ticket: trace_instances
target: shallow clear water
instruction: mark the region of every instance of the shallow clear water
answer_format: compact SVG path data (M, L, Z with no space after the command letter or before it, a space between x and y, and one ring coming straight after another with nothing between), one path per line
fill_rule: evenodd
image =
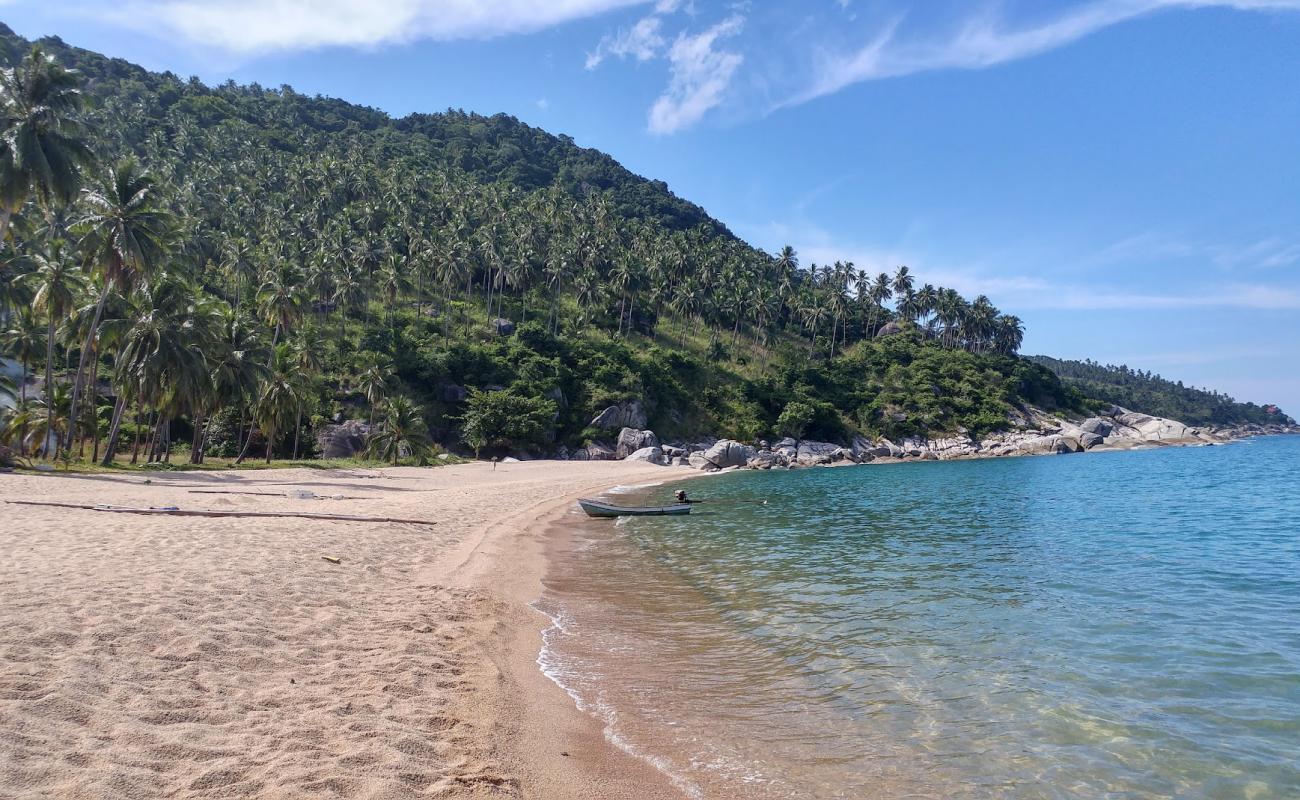
M710 499L689 517L576 523L556 538L542 609L556 617L541 664L583 707L602 717L616 742L656 763L699 797L1297 798L1300 790L1300 437L1271 437L1224 447L728 475L687 484L693 495Z

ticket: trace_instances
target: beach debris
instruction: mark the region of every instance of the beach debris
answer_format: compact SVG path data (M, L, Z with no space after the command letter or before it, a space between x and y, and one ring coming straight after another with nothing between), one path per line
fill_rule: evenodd
M199 489L189 489L188 493L207 494L223 494L280 497L289 497L297 499L362 500L377 498L363 496L333 495L318 495L310 490L296 490L286 493L243 490Z
M341 564L341 558L336 556L322 555L322 559L330 563L335 564Z
M437 525L436 521L388 517L286 511L282 512L248 511L197 509L181 509L176 507L154 508L139 508L101 504L97 505L41 501L5 500L11 504L78 509L109 512L145 514L165 514L181 516L295 518L335 521L387 523L429 525Z

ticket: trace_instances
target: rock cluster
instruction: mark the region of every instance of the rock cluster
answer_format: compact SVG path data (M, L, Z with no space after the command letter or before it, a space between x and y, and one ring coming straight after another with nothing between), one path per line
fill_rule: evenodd
M330 459L339 458L350 458L365 450L372 429L368 423L357 420L348 420L338 424L329 424L318 429L315 434L317 451L322 458Z
M753 445L729 439L666 443L645 426L645 413L638 401L629 401L605 409L592 422L593 428L620 429L614 441L590 441L575 451L562 450L556 457L583 460L632 460L668 466L686 466L709 472L740 468L757 469L803 468L841 464L884 463L911 460L941 460L1017 456L1070 454L1096 449L1124 449L1149 446L1212 444L1245 435L1300 431L1293 426L1248 426L1227 430L1192 427L1179 422L1113 407L1091 418L1070 420L1032 408L1019 409L1008 421L1008 429L976 440L963 430L938 438L910 437L895 442L885 438L855 437L849 445L787 438L771 443L763 441Z

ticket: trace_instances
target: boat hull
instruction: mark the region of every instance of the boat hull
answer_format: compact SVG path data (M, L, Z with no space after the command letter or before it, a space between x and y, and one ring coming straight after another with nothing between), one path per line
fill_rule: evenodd
M679 515L689 514L691 510L690 504L673 504L662 506L622 506L601 501L586 499L579 499L579 505L588 516L597 517L644 516Z

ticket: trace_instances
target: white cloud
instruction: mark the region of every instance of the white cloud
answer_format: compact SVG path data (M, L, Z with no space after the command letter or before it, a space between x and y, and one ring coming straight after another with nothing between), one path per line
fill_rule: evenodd
M530 32L623 7L644 4L644 0L398 0L132 0L116 10L93 12L127 26L164 31L188 41L242 53L308 49L327 46L364 46L424 39L443 40L474 39Z
M549 100L546 98L540 98L535 101L536 106L541 110L546 111L549 107Z
M744 22L743 16L733 15L696 35L679 34L668 52L670 79L668 86L649 111L649 130L656 134L672 133L698 122L705 113L719 104L736 71L743 62L743 56L735 52L713 49L716 42L739 34Z
M598 44L596 50L588 55L585 64L586 69L591 70L596 68L601 62L610 57L624 58L631 56L640 61L649 60L660 53L666 42L661 33L662 21L659 17L651 15L640 20L630 29L619 29L617 33L604 36Z
M946 69L979 69L1038 55L1062 47L1103 29L1148 14L1164 10L1220 7L1246 11L1273 11L1300 10L1300 0L1094 0L1036 25L1013 26L992 12L966 18L947 35L923 40L905 40L898 34L904 17L900 14L874 34L865 44L847 54L822 51L816 55L811 84L776 107L794 105L841 90L855 83Z

